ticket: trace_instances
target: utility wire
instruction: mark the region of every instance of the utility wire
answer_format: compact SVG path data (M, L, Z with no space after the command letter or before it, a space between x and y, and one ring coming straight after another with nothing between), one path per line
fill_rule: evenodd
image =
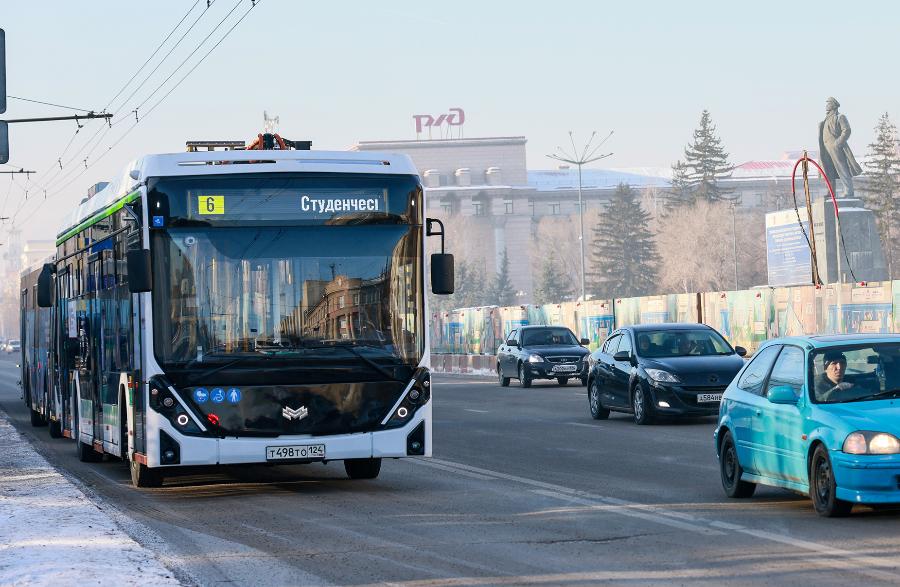
M184 22L200 1L196 0L194 3L151 54L132 76L116 93L107 103L102 110L104 113L109 107L125 90L155 56ZM49 185L55 181L64 168L76 160L78 156L102 131L104 127L100 126L97 130L82 146L70 160L63 164L62 159L68 151L83 126L79 125L72 137L56 159L60 167L59 171L53 175L47 183ZM211 0L207 6L208 9L215 0ZM165 58L160 61L160 65L165 59ZM49 167L48 169L45 173L49 172Z
M132 99L139 90L143 87L175 50L203 17L216 0L212 0L175 43L164 56L143 80L129 95L117 109L119 110Z
M103 109L104 112L122 93L140 73L166 43L194 9L201 0L196 0L194 3L151 54L132 76L118 91L109 101ZM207 7L211 6L211 2Z
M55 196L64 190L73 182L105 157L110 151L124 140L138 125L144 119L165 101L206 59L234 30L262 0L253 0L250 7L241 16L225 33L178 82L149 109L142 117L138 119L114 142L102 153L75 176L68 179L60 186L51 193L45 196L33 210L23 219L22 224L26 223L40 208L44 201ZM234 11L243 0L239 0L232 9L191 54L192 56ZM97 142L89 153L94 151L101 141L102 142L102 138ZM158 91L169 79L168 77L154 92ZM112 126L107 126L103 137L111 130ZM13 222L21 210L21 208L13 215Z
M206 42L222 25L234 12L244 0L238 0L232 8L207 35L183 60L166 78L162 83L140 102L136 108L139 111L150 99L154 95L169 81ZM219 42L229 35L229 34L234 27L231 28ZM244 16L255 6L252 4ZM197 65L202 62L202 58ZM240 23L239 19L236 24ZM217 43L213 48L219 44Z
M34 103L56 107L65 109L88 112L93 112L96 110L90 109L79 108L68 106L47 102L26 98L11 95L7 95L8 98L14 99L22 101Z

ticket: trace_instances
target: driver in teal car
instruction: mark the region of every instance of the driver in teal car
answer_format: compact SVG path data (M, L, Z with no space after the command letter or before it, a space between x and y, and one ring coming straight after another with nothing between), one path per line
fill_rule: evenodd
M817 396L825 401L835 399L835 395L842 391L850 389L854 387L853 383L843 381L847 365L847 360L845 355L839 351L826 352L823 356L823 372L816 378L815 383Z

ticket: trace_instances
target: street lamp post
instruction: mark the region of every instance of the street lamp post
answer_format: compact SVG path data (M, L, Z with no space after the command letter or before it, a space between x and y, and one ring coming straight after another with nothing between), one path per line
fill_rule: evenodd
M575 144L573 131L568 131L572 148L571 154L557 146L557 152L546 156L552 159L577 166L578 174L579 223L580 227L579 233L581 268L580 272L581 294L580 300L585 301L585 256L584 233L584 208L583 197L582 166L589 163L609 157L613 153L597 154L598 149L612 136L613 130L594 146L593 142L597 134L595 130L580 152Z

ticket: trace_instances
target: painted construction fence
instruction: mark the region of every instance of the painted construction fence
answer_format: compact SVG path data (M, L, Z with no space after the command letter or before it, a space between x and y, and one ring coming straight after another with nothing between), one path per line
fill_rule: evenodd
M432 363L436 371L452 373L494 374L494 354L508 332L522 325L565 325L580 338L589 338L591 351L597 349L614 329L625 325L676 322L701 322L716 328L734 345L744 346L751 354L764 341L770 338L800 334L829 333L881 333L900 332L900 280L823 286L766 287L747 290L661 295L553 304L504 307L491 306L432 313L431 318L431 338Z

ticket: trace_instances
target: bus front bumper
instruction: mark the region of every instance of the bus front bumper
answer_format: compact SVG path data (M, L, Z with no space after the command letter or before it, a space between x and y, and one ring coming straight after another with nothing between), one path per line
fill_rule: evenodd
M271 447L291 447L313 445L325 445L325 461L366 458L393 458L410 456L407 449L407 440L420 424L424 423L424 454L418 456L432 456L431 401L416 411L412 418L403 427L380 431L323 436L297 435L273 437L237 437L215 438L188 436L177 431L167 419L154 413L148 413L148 421L153 415L155 424L178 443L180 451L180 462L172 466L187 466L305 462L321 461L323 458L287 460L267 460L267 449ZM159 438L147 438L147 466L169 466L161 463Z

